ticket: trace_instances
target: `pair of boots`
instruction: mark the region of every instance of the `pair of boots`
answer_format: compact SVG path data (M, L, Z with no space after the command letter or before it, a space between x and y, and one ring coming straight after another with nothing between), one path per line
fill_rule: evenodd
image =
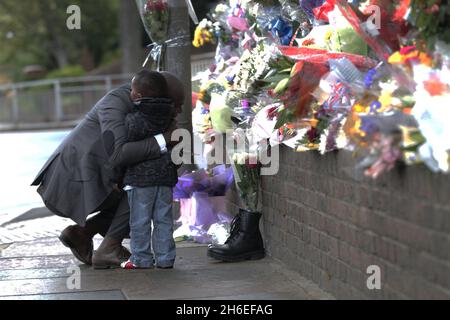
M93 238L97 232L90 231L86 228L81 227L77 225L72 225L63 230L59 238L62 243L67 247L69 247L76 258L87 265L91 265L96 269L103 269L119 267L122 261L127 261L131 254L126 248L122 246L122 240L116 239L106 235L99 248L95 251L93 249Z
M261 213L257 212L251 212L241 209L240 209L239 213L233 220L231 224L230 236L223 245L209 245L207 252L207 256L220 260L228 262L234 262L251 259L251 260L262 259L265 255L263 240L259 228L259 221L261 217Z

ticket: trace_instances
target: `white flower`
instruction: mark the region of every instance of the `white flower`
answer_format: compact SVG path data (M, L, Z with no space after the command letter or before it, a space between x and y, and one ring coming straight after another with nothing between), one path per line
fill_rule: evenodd
M340 128L339 133L336 139L336 145L337 149L343 149L347 147L349 142L346 136L344 131L341 129ZM345 124L345 121L344 122Z
M449 163L448 152L450 149L450 127L448 124L450 117L450 94L439 96L430 96L426 90L418 89L414 95L416 103L412 111L413 115L419 123L419 128L427 141L419 150L421 156L424 162L434 171L440 170L445 172L449 172Z
M249 154L245 152L239 152L241 153L236 153L232 155L233 162L235 162L237 164L245 164L247 159L249 158Z
M327 152L326 148L328 135L328 129L325 129L320 138L320 143L318 148L319 152L323 155Z
M223 3L219 4L218 4L215 9L215 13L219 14L224 13L230 8L225 4Z

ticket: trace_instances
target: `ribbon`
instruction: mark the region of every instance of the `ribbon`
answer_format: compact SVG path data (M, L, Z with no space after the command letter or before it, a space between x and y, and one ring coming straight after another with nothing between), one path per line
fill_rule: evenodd
M335 1L333 0L326 0L322 6L315 8L312 10L314 14L314 15L317 19L322 20L329 22L328 13L334 10L335 6Z
M332 111L337 108L350 103L351 97L349 89L343 82L339 81L338 81L330 87L332 87L332 92L327 100L324 105L324 109L327 110Z
M300 0L300 6L305 12L307 14L311 21L313 21L315 17L314 14L313 9L322 6L325 1L326 0Z
M186 0L186 2L188 9L189 14L194 24L197 25L199 24L198 18L195 11L194 7L191 0Z
M374 51L380 60L385 61L392 53L391 49L382 39L373 37L362 27L362 22L350 4L345 0L335 0L336 4L343 15L351 25L353 28L363 39Z
M150 57L157 63L157 71L159 72L162 66L161 61L161 57L163 52L166 48L177 47L181 47L189 45L190 37L189 35L182 35L184 36L179 36L168 40L162 43L153 43L147 46L150 50L150 51L145 60L142 67L146 66Z

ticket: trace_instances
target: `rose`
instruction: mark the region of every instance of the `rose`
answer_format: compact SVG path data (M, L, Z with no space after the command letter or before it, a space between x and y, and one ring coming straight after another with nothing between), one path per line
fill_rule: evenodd
M142 18L146 30L149 36L153 42L161 44L166 40L168 30L169 16L169 6L165 0L148 0L143 7Z

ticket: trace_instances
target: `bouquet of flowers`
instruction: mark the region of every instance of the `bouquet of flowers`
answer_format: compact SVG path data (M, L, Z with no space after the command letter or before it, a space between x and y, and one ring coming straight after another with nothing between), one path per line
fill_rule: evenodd
M165 41L167 37L169 21L169 9L168 4L166 0L140 0L138 1L143 9L141 14L145 29L153 42L157 43L161 43ZM143 2L146 3L142 6Z
M170 14L168 4L166 0L136 0L139 10L146 32L153 42L152 47L153 47L149 55L144 63L145 66L150 56L158 63L158 69L159 69L161 62L162 49L165 42L167 40Z
M194 47L198 48L208 43L215 43L214 35L213 24L212 22L205 18L198 24L198 25L195 30L194 37L194 39L192 43Z
M180 176L177 184L173 189L173 199L177 199L190 198L196 193L200 192L205 193L210 197L224 196L229 188L233 183L233 179L234 179L231 168L226 168L226 165L220 165L208 171L203 169L192 172L187 172Z
M232 157L234 176L235 174L235 180L239 195L246 210L252 212L257 212L258 207L260 184L260 164L258 163L256 155L244 152L233 153Z

